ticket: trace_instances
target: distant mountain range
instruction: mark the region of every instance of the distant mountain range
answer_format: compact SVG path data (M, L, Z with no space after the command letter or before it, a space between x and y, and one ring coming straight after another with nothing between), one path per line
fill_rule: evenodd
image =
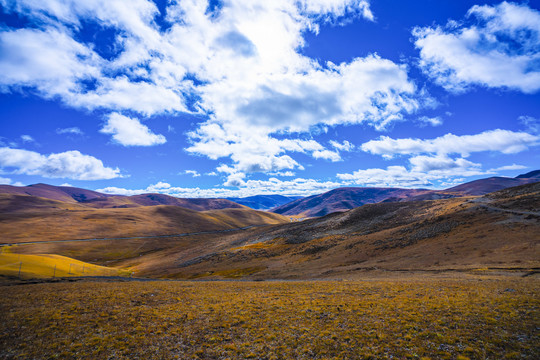
M513 178L503 177L492 177L469 182L444 190L407 189L391 188L358 188L352 187L335 189L328 192L299 199L271 210L273 212L288 216L299 215L306 217L314 217L323 216L330 213L349 210L367 204L383 202L434 200L462 196L481 195L511 187L540 181L540 169Z
M70 203L76 203L83 206L93 208L129 208L133 207L165 205L177 206L197 211L233 208L244 208L240 204L224 199L188 198L179 198L162 194L145 194L129 196L102 194L98 192L74 187L58 186L54 186L46 184L35 184L23 187L18 187L7 185L0 185L0 194L8 194L29 195Z
M165 205L180 207L196 211L249 208L259 210L267 210L286 216L317 217L331 213L346 211L367 204L386 202L392 202L434 200L463 196L477 196L511 187L540 181L540 170L536 170L513 178L503 177L492 177L469 182L443 190L360 187L349 187L335 189L321 194L305 197L296 197L277 195L259 195L241 198L216 199L212 198L182 198L161 194L144 194L129 196L105 194L94 191L74 187L37 184L21 187L6 185L0 185L0 194L23 195L28 195L96 209L123 208L132 208Z

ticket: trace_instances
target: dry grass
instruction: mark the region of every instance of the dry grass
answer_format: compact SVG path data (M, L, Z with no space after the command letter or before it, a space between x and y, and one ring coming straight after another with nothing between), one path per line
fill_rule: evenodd
M4 251L0 251L0 276L19 277L24 279L35 278L67 277L78 276L130 276L129 271L106 267L88 263L64 256L49 254L29 255L6 252L4 248Z
M538 279L492 280L427 280L344 282L134 282L91 282L38 284L0 287L0 359L38 359L61 358L96 359L318 359L540 359L540 345L537 330L540 325Z

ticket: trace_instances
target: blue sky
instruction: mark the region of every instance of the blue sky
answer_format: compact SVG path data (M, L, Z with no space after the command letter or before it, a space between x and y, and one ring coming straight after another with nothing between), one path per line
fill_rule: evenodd
M0 183L25 186L37 182L64 184L118 194L157 192L184 197L219 197L261 194L310 195L343 186L441 188L487 176L513 176L540 168L540 11L538 2L462 1L413 0L409 1L347 0L184 0L180 1L122 0L0 0Z

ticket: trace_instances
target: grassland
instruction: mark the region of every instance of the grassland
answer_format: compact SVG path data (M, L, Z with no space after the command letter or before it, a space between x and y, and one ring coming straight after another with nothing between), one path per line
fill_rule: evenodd
M30 255L11 253L5 247L0 250L0 276L15 277L22 279L32 279L62 277L85 276L131 276L130 271L97 265L58 255L50 254L44 254Z
M0 359L39 359L62 358L97 359L344 359L540 359L540 341L538 337L540 297L538 279L530 278L497 279L485 278L468 280L442 279L420 279L341 282L197 282L162 281L142 282L90 282L32 284L0 287Z

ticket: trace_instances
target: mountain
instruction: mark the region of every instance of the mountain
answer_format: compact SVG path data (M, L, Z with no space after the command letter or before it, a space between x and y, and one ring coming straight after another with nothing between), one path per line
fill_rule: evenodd
M273 212L287 216L296 215L307 217L323 216L333 212L342 212L366 204L382 202L397 202L410 201L437 200L462 196L478 196L507 188L540 181L540 169L513 178L503 177L492 177L469 182L443 190L410 189L388 188L360 188L354 187L337 189L321 194L299 199L272 209Z
M469 182L444 190L447 192L452 192L461 195L482 195L507 188L540 181L540 177L524 177L536 173L540 173L540 171L535 171L530 173L521 175L515 178L501 177L492 177Z
M62 186L56 186L40 183L22 187L7 185L0 185L0 194L13 194L37 196L48 199L73 203L96 200L99 199L105 200L112 195L103 194L95 191L72 187Z
M28 186L20 187L5 185L0 185L0 194L7 194L30 195L52 200L62 201L68 203L76 203L85 207L96 208L130 208L142 206L150 206L165 205L178 206L189 209L199 211L230 208L241 208L244 206L225 199L183 198L179 198L162 194L145 194L129 196L115 195L105 194L94 191L74 187L60 186L56 186L44 184L36 184Z
M233 209L217 209L206 211L198 211L175 205L162 205L119 208L92 208L78 202L53 200L30 195L0 194L0 226L1 242L6 243L76 239L146 236L226 230L254 225L278 224L289 222L288 218L276 214L254 210L239 206Z
M302 198L298 196L267 195L257 195L255 196L246 197L240 198L226 198L226 199L245 206L249 207L253 209L262 210L268 210L290 202Z
M381 202L390 198L397 200L428 193L432 192L428 190L389 188L377 188L373 187L365 188L359 188L351 187L349 188L340 188L321 194L299 199L273 209L270 211L284 215L301 215L305 217L310 217L323 216L333 212L349 210L365 204Z
M209 241L195 251L187 251L183 248L171 249L169 254L155 261L149 258L144 268L144 275L177 278L201 278L242 277L257 279L357 278L366 276L368 271L400 272L405 271L416 271L423 273L446 271L457 273L509 270L527 272L540 266L536 249L540 246L540 182L507 189L480 197L466 197L437 200L368 204L346 212L334 213L322 217L233 234ZM144 257L137 261L146 261Z
M540 179L540 170L536 170L525 174L522 174L516 177L517 179L526 178L533 178Z
M509 188L481 196L458 197L425 201L381 202L298 222L291 222L279 215L245 208L213 210L198 212L177 206L163 205L129 208L93 209L77 203L70 203L23 195L0 195L0 232L5 242L37 241L36 244L16 247L11 250L25 254L56 254L94 263L132 270L138 276L191 279L239 278L252 279L320 279L329 278L356 279L369 277L371 273L394 274L412 272L423 276L430 273L450 272L452 277L503 271L519 274L529 273L540 267L536 249L540 246L540 182ZM200 231L223 230L219 233L170 238L146 238L84 242L47 243L42 241L81 238L153 235ZM248 224L266 224L241 231L228 231Z

